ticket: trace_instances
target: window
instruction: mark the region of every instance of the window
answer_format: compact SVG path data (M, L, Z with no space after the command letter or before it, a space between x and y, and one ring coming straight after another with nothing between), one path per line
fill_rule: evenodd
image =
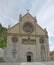
M44 43L44 38L40 38L39 41L40 43Z
M53 60L53 57L50 58Z
M13 35L12 37L12 41L13 43L17 43L18 39L16 35Z
M12 40L13 43L15 43L19 40L15 37L13 37Z

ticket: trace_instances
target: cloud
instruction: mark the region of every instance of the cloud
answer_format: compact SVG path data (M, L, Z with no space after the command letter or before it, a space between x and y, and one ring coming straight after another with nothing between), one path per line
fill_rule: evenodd
M32 2L31 11L33 14L33 15L37 14L36 15L40 12L40 10L43 6L45 4L46 0L34 0L36 1L33 0Z
M48 23L49 21L45 21L48 20L48 18L50 19L51 17L50 16L52 16L54 14L54 7L53 7L54 3L51 2L51 0L49 0L49 2L46 1L45 5L42 5L43 7L40 9L40 12L38 12L38 14L37 14L37 18L39 18L39 21L41 25L42 23L44 24L44 23ZM49 18L50 17L50 18Z
M50 47L50 51L54 51L54 47Z
M26 4L27 4L27 0L22 0L24 1L19 0L21 1L17 0L4 0L6 1L2 0L3 1L0 0L0 21L3 25L3 26L7 27L8 25L12 25L16 23L17 21L18 23L19 16L18 16L22 11L23 13L23 10Z

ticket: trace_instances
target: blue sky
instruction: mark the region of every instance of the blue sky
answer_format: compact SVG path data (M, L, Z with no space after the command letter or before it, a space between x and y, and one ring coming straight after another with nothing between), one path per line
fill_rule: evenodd
M54 0L0 0L0 24L1 22L3 26L8 27L8 25L12 25L11 26L15 25L18 21L19 17L19 13L20 14L24 15L26 12L26 10L30 10L30 12L32 16L36 16L38 24L43 28L46 28L48 32L49 36L49 38L50 50L54 50L54 28L53 30L54 26Z

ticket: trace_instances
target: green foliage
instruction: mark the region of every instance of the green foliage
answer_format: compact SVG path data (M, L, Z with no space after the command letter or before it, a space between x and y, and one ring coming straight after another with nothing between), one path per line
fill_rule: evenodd
M0 48L3 48L4 46L7 42L7 28L3 27L0 23Z

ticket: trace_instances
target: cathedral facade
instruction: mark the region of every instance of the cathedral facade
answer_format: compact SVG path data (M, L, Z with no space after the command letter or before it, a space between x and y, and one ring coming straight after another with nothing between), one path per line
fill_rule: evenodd
M4 60L7 62L39 62L46 61L50 61L49 47L48 36L48 31L47 33L46 29L42 29L38 23L37 24L37 20L35 16L34 18L28 11L24 16L20 15L19 18L19 23L18 23L12 27L9 27L8 31L7 29L7 45L5 49Z

